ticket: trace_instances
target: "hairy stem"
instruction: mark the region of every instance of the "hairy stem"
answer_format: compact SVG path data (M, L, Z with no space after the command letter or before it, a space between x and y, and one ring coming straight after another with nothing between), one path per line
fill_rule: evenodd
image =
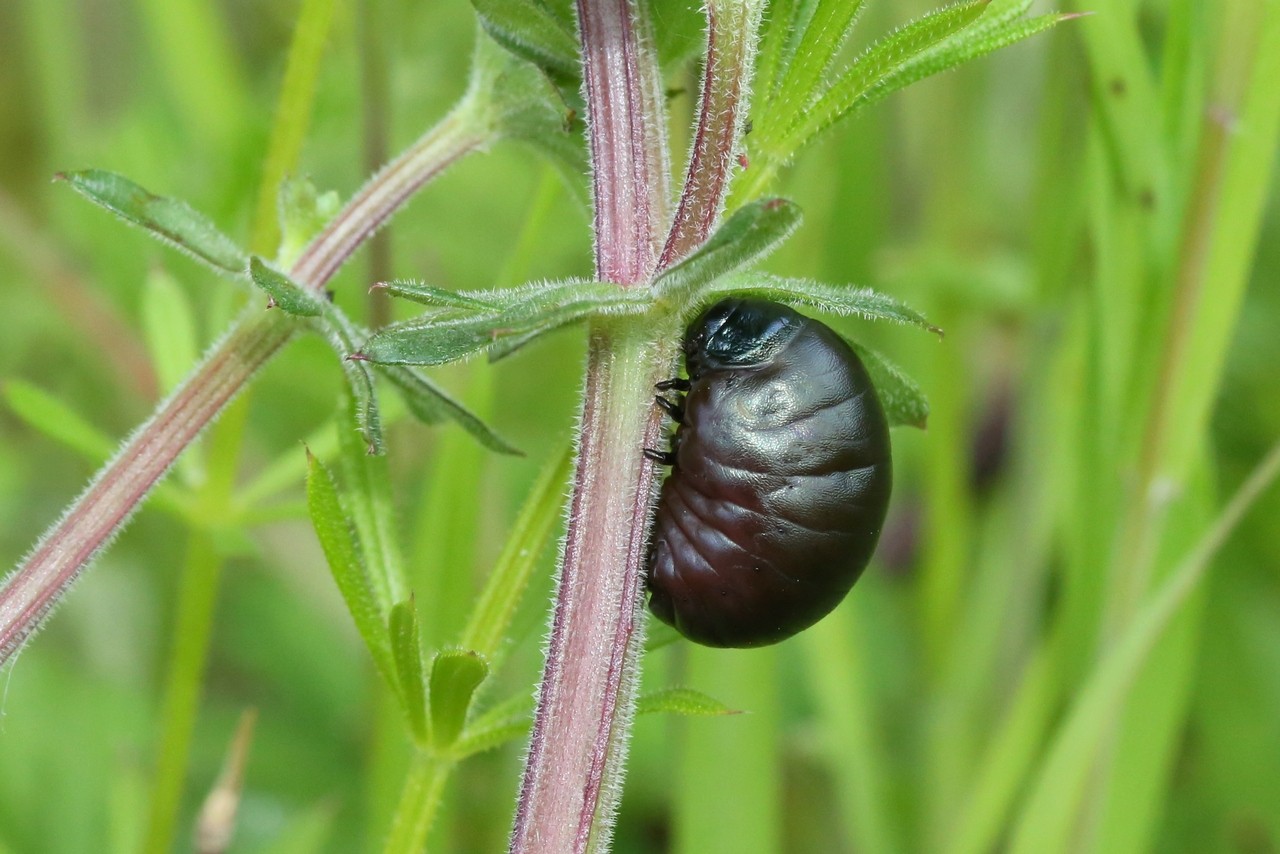
M707 240L720 218L743 126L756 50L757 36L764 4L761 0L719 0L706 4L707 42L698 118L684 184L674 221L660 259L660 267L664 269L678 262Z
M226 335L212 347L190 376L167 398L103 468L0 588L0 666L7 661L34 631L95 556L120 531L141 502L179 456L251 378L293 335L298 325L282 312L264 313L257 307L248 310ZM304 251L290 273L296 281L318 290L323 288L340 267L414 192L463 155L487 143L496 134L464 103L372 179Z
M642 456L642 448L656 441L661 420L651 403L652 387L673 359L675 335L630 324L598 322L591 331L584 401L569 523L558 582L551 633L511 842L512 852L578 852L607 849L621 785L643 643L642 580L645 535L656 482L653 465ZM596 275L626 286L646 284L656 269L662 235L668 227L668 174L661 78L641 5L622 0L579 0L578 7L593 184Z
M580 852L605 847L619 790L644 631L641 596L645 530L656 479L653 465L642 456L642 448L655 441L662 420L651 402L652 384L661 377L650 367L663 361L649 340L653 330L631 328L626 332L598 329L592 334L578 462L549 647L511 847L518 852Z
M601 279L627 284L647 281L654 271L661 237L668 225L668 164L661 78L643 14L627 0L579 0L578 14L583 53L583 74L588 116L589 150L592 165L596 270Z

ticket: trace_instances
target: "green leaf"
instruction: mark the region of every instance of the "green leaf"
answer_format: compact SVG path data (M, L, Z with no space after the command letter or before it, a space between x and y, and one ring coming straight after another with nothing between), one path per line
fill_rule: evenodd
M317 193L315 186L307 178L285 178L281 184L277 200L277 212L281 237L277 258L278 265L287 269L295 262L310 241L336 216L340 209L340 199L336 192L331 191L322 195Z
M387 326L377 332L361 347L357 357L379 364L436 365L458 360L481 350L505 338L521 338L531 333L542 334L591 316L641 313L652 305L652 293L645 289L627 289L607 282L556 282L520 289L484 292L476 297L503 301L504 309L461 316L425 317Z
M563 19L557 16L545 5L537 0L471 0L486 33L508 51L540 68L557 84L572 85L580 76L576 35Z
M800 208L788 200L777 198L752 202L735 211L701 248L658 278L656 287L663 294L679 295L686 300L688 293L732 272L751 266L769 255L799 227L802 217Z
M324 314L327 301L310 290L294 282L285 275L273 269L257 256L253 256L250 261L250 275L254 284L267 293L270 299L270 307L277 307L289 314L302 317L318 317Z
M453 649L439 651L432 664L430 683L430 742L438 750L445 750L452 746L462 731L474 692L488 675L488 666L483 655L469 650Z
M388 460L385 455L370 455L363 436L347 426L352 422L360 423L359 402L352 395L344 395L344 405L338 417L339 427L337 433L343 475L347 484L344 507L349 514L361 548L362 559L381 611L386 611L409 595L397 527L397 516L392 491Z
M484 587L461 636L463 647L476 650L491 659L496 656L509 631L517 608L528 585L534 569L561 517L565 488L572 465L572 447L566 447L559 457L545 468L534 485L512 526L504 547Z
M854 342L849 343L862 360L874 385L890 426L909 426L926 429L929 412L928 400L915 382L896 365L875 351Z
M702 692L687 688L669 688L648 693L637 698L636 715L664 712L687 716L715 716L740 714L741 710L734 710Z
M478 311L487 311L500 310L501 306L496 303L455 291L431 286L419 281L411 280L397 280L372 286L394 297L403 298L420 304L438 308Z
M420 742L425 742L428 737L427 714L427 704L420 636L415 605L411 596L410 599L396 603L390 611L389 630L390 644L396 668L400 689L400 696L413 733Z
M182 201L155 195L122 176L102 170L87 170L78 172L59 173L56 177L69 183L73 189L126 221L144 228L157 238L224 274L244 277L248 263L248 255L209 220Z
M356 425L366 444L366 453L372 455L381 454L383 449L381 423L373 373L366 363L352 357L355 347L354 340L359 331L336 306L324 300L321 304L323 315L314 325L328 341L337 354L348 383L348 387L354 399L354 410Z
M756 100L758 114L763 115L764 109L775 99L782 80L793 58L799 32L802 7L809 5L796 0L771 0L763 24L756 67L754 87L757 93Z
M868 92L902 69L907 62L979 18L985 10L989 0L972 0L938 10L903 26L871 45L817 101L796 112L790 122L776 129L769 128L770 135L783 139L780 148L789 156L817 135L864 104Z
M862 107L872 103L915 82L948 70L1022 40L1046 31L1061 22L1075 16L1067 14L1047 14L1035 18L1005 22L995 26L978 26L923 53L905 65L881 85L869 93Z
M533 715L533 702L526 692L513 696L478 715L469 723L454 745L451 752L455 759L459 759L498 747L508 742L525 737L531 724Z
M786 72L774 94L776 98L765 121L768 126L790 127L818 95L823 80L838 52L852 30L854 23L864 4L864 0L841 0L841 2L821 2L817 4L792 54Z
M461 759L497 748L509 742L527 738L532 720L531 719L465 731L453 745L451 753L457 759Z
M335 484L327 468L308 451L307 504L312 523L334 579L359 632L384 679L393 690L398 690L397 670L388 641L386 626L373 589L361 558L360 548L341 501Z
M39 431L74 450L95 463L108 459L116 449L116 441L84 419L79 412L39 387L18 379L10 379L3 383L3 394L10 409L20 418Z
M759 272L749 272L721 278L700 290L698 303L708 302L725 295L743 293L787 303L811 306L823 312L846 316L854 316L869 320L883 320L918 327L942 336L942 330L931 324L920 314L894 298L871 289L846 286L835 286L810 280L782 278Z
M164 269L156 267L151 270L146 279L142 305L142 322L144 334L161 389L166 393L178 384L196 362L199 354L199 347L194 314L186 293Z
M495 432L473 413L418 371L404 366L379 366L379 371L399 389L410 411L420 420L427 424L436 424L447 419L453 421L485 447L498 453L522 457L524 452L512 445Z

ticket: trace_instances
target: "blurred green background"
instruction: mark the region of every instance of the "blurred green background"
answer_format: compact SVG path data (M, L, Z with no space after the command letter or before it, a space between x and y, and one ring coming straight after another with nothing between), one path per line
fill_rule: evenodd
M768 264L781 273L877 287L911 303L948 331L944 341L912 330L833 322L908 367L934 405L929 430L895 432L898 483L879 557L846 604L812 632L765 651L707 651L677 641L646 658L646 687L688 685L748 714L719 719L639 718L615 845L622 852L994 850L1016 833L1053 738L1107 646L1115 602L1107 575L1145 444L1143 420L1178 313L1170 308L1197 168L1201 108L1221 69L1220 20L1193 0L1117 4L1137 40L1126 55L1104 15L1076 22L891 98L802 154L781 190L806 210L804 227ZM189 850L195 812L216 779L242 711L258 710L233 851L377 851L399 790L409 744L335 589L302 507L303 447L331 428L342 378L331 350L312 337L290 345L88 574L45 629L0 677L0 852ZM214 0L11 0L0 7L0 553L13 566L109 454L226 326L247 294L49 182L60 169L105 168L188 202L249 243L287 51L301 4ZM1094 764L1070 844L1095 851L1277 851L1280 840L1280 496L1274 489L1247 516L1140 679ZM582 333L569 330L492 367L479 360L435 374L527 455L508 459L486 454L458 429L398 421L387 433L402 528L429 645L451 641L537 471L571 439L583 361ZM396 275L460 290L591 272L587 213L531 150L505 144L464 161L426 191L333 282L339 304L366 321L412 313L366 295L368 283ZM466 2L337 1L297 170L346 198L380 162L440 117L464 88L475 20ZM1252 271L1225 358L1208 435L1191 432L1194 459L1155 538L1157 579L1184 554L1280 432L1280 212L1268 205L1258 236L1240 235ZM523 747L512 745L466 762L451 781L431 850L489 851L506 845ZM186 766L157 778L160 735L174 725L166 687L184 578L203 567L216 579L212 636ZM532 690L537 677L555 550L548 550L490 700ZM871 4L859 33L877 34L931 7L918 1ZM671 82L677 152L692 108L693 67ZM195 521L178 499L214 502L220 477L236 487ZM1030 706L1019 706L1036 660L1050 663ZM172 835L154 830L165 799L176 800ZM1157 160L1159 188L1127 181ZM1090 74L1115 59L1120 91ZM1144 129L1159 158L1124 134L1125 124ZM36 427L53 399L69 411ZM1130 72L1154 89L1123 88ZM1217 371L1188 380L1211 390Z

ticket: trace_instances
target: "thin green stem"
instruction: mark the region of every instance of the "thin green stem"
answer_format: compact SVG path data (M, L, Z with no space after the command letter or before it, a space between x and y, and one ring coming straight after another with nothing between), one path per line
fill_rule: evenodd
M189 537L186 556L178 582L178 601L174 622L164 698L161 711L158 749L145 842L142 850L156 854L172 850L179 809L184 790L191 742L196 720L223 562L222 556L206 532L193 532Z
M446 783L454 765L453 761L420 751L414 758L408 770L384 849L389 854L409 854L424 851L428 834L439 808Z

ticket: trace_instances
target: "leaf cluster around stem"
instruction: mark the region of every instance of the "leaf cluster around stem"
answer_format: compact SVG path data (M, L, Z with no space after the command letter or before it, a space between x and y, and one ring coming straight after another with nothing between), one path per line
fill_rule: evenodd
M362 344L352 358L382 366L438 365L486 352L492 360L501 359L540 335L594 318L614 317L657 328L669 326L671 317L684 321L710 302L734 294L755 296L816 308L825 312L910 325L940 334L924 317L891 296L872 290L775 276L758 271L755 266L785 241L800 224L800 209L783 199L770 199L746 205L734 213L697 252L657 277L651 286L623 288L608 282L569 280L536 283L518 288L453 292L410 280L379 285L388 293L427 306L427 311L417 317L379 329ZM857 344L884 400L891 423L924 427L928 405L919 387L885 357ZM322 311L322 301L316 299L302 307L305 312Z

